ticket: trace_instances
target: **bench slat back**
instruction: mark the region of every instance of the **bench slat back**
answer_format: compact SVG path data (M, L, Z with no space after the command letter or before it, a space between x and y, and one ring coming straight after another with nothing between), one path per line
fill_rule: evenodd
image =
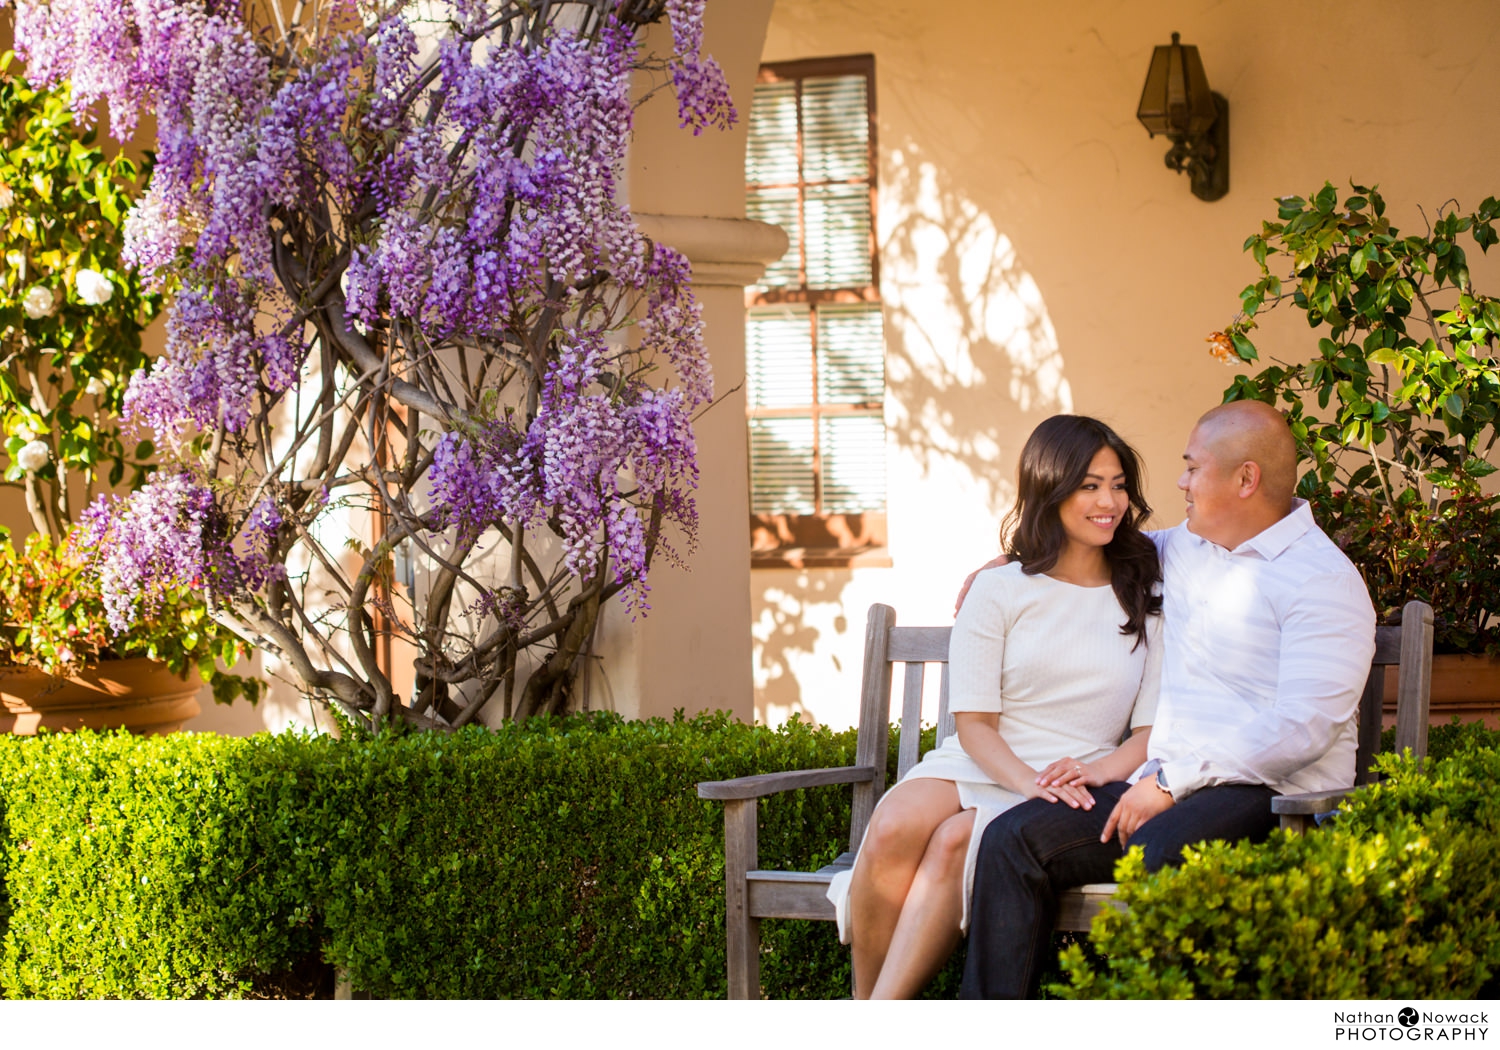
M857 851L876 803L884 792L892 692L895 664L903 664L903 683L899 720L897 780L917 763L927 665L937 664L940 672L937 744L953 732L953 718L948 710L949 670L947 661L950 627L896 627L894 609L878 603L870 607L867 625L860 720L855 764L875 766L875 780L855 785L850 849Z

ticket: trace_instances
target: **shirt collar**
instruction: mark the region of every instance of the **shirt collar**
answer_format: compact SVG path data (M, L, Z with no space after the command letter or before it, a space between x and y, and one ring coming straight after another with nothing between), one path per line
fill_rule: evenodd
M1308 502L1299 498L1293 498L1291 511L1278 521L1243 543L1232 552L1236 554L1254 552L1259 554L1268 561L1276 559L1309 530L1315 525Z

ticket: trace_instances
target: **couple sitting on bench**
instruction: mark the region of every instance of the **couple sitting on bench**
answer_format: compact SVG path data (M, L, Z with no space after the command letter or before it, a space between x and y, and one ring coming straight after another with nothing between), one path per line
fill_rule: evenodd
M1374 650L1374 612L1359 572L1317 526L1305 502L1295 499L1295 446L1283 417L1267 404L1235 401L1204 414L1190 436L1178 485L1187 497L1187 520L1173 529L1143 534L1138 526L1151 512L1141 496L1137 455L1108 426L1085 416L1052 416L1033 432L1021 454L1017 505L1006 523L1008 555L970 577L950 639L950 705L958 731L923 759L877 806L854 866L830 885L842 939L852 943L858 997L911 997L936 973L967 929L969 945L961 994L970 997L1033 996L1050 950L1057 890L1108 879L1127 846L1143 846L1148 869L1179 862L1184 847L1208 840L1264 839L1277 823L1270 804L1274 795L1346 787L1354 781L1357 706Z

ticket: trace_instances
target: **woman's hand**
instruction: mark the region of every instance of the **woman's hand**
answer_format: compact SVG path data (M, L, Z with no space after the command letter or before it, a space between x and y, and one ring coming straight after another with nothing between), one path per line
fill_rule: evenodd
M1041 770L1035 779L1039 787L1050 787L1058 785L1089 786L1096 787L1108 782L1091 763L1084 763L1072 757L1064 757L1054 761Z
M1025 793L1027 798L1043 798L1051 802L1062 802L1075 809L1091 810L1094 805L1094 798L1083 784L1056 784L1048 786L1032 783Z

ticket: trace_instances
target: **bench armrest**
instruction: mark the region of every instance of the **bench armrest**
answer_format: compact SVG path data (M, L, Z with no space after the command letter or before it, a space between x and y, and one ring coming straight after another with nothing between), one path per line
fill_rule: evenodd
M1291 815L1314 816L1333 812L1348 795L1352 792L1354 788L1342 788L1324 791L1292 795L1275 796L1271 802L1272 812L1279 815Z
M700 782L697 786L698 797L703 799L722 800L751 799L795 789L829 785L867 782L875 779L874 766L849 766L787 771L747 776L724 781Z

